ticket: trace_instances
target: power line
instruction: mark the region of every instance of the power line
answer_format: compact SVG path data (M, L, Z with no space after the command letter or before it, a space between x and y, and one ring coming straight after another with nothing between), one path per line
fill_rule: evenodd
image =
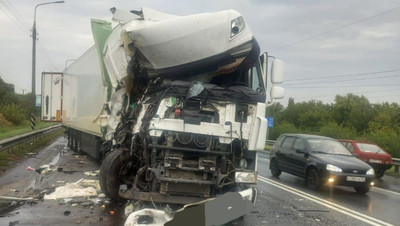
M7 7L5 3L1 1L0 0L1 5L0 3L0 9L7 17L11 19L11 21L15 23L19 29L20 29L24 32L28 34L30 34L29 29L26 29L23 24L21 24L18 20L11 12Z
M396 86L400 86L400 84L376 84L374 85L356 85L338 86L312 86L294 87L288 87L291 89L295 88L298 89L318 88L345 88L350 87L348 88L361 87L385 87Z
M375 17L391 12L396 10L400 8L400 6L387 10L381 12L368 17L363 18L359 20L354 21L350 23L340 26L331 30L326 31L312 36L306 38L280 47L272 51L280 50L285 48L299 44L315 38L318 37L331 33L336 31L350 26L355 24L360 23Z
M285 84L285 86L298 85L316 84L333 83L349 81L358 81L371 80L385 78L400 77L400 75L389 75L387 76L379 76L371 78L367 78L351 79L346 79L330 81L324 81L308 83L301 83Z
M357 73L341 75L328 76L315 77L309 78L290 79L285 80L285 82L290 81L300 81L309 80L320 79L331 78L335 78L351 76L358 76L374 74L386 73L399 71L399 69L392 69L394 70L379 71L371 72Z
M13 13L17 20L21 22L21 23L25 28L29 30L30 28L30 26L24 18L15 8L8 0L5 0L4 4L10 11L11 12Z
M47 53L47 51L46 51L44 46L40 44L42 43L38 42L37 41L38 45L40 51L39 52L45 60L48 66L54 71L55 71L55 67L53 63L52 64L52 60L51 62L49 56Z
M0 1L1 5L0 6L4 6L4 8L0 8L4 13L7 16L15 23L17 24L20 29L26 33L30 34L30 26L26 20L24 18L12 4L7 0L3 0L5 1ZM51 68L51 70L55 71L55 67L46 51L44 46L39 42L38 43L38 51L42 59L47 66L47 67Z
M361 95L375 93L382 93L396 91L400 91L399 89L390 89L386 90L380 90L372 91L353 93L353 94L357 95ZM295 97L295 99L302 99L317 98L332 97L332 95L336 96L337 95L341 95L339 94L334 94L330 95L323 95L307 96L299 97Z

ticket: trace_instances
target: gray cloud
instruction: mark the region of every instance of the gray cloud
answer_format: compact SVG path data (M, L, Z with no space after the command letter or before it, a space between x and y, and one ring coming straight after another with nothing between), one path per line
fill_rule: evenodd
M400 9L373 17L348 26L347 25L390 9L400 6L396 0L381 1L377 0L329 1L286 1L244 0L196 1L150 0L127 1L91 0L81 1L69 0L64 4L39 7L37 16L39 37L39 42L45 50L44 59L39 52L37 58L37 76L43 71L62 71L67 59L75 59L84 52L93 44L90 25L90 18L111 19L109 8L114 6L125 10L138 9L142 5L172 14L185 15L222 10L231 8L240 12L250 26L262 49L286 62L286 79L311 78L321 76L334 76L346 74L400 69L397 62L400 57ZM28 33L33 21L33 10L36 2L18 0L10 1L29 25L27 29L21 28L7 16L8 9L0 1L0 38L2 50L0 54L0 74L4 80L15 84L18 92L25 90L30 91L31 61L31 40ZM286 90L286 98L281 101L285 105L288 97L294 97L296 102L314 99L331 102L336 94L343 95L350 92L367 96L371 102L400 102L400 90L395 85L400 83L400 77L370 79L384 75L397 75L393 73L360 76L363 80L336 82L332 79L326 85L332 88L301 88L321 85L319 80L304 80L302 85L291 85L289 81L283 84ZM40 77L37 77L37 91L40 91ZM392 86L383 86L386 84L393 84ZM46 57L50 63L46 63Z

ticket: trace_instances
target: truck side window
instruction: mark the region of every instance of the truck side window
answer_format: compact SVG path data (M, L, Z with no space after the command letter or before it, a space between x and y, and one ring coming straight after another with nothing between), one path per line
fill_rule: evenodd
M249 79L251 88L250 86L250 88L254 90L255 91L257 91L258 88L261 87L258 74L257 69L255 66L253 67L249 70L249 74L250 78Z

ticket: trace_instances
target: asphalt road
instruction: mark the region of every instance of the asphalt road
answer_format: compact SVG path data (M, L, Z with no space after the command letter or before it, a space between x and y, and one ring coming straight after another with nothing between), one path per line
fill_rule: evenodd
M268 168L269 163L267 154L260 153L258 163L259 181L257 185L258 191L257 203L252 211L242 219L230 223L229 225L378 225L399 225L400 219L399 209L400 205L399 179L386 176L376 184L382 188L374 188L368 193L364 195L356 194L353 188L343 187L326 188L319 191L313 191L308 189L300 178L283 173L279 178L272 177ZM84 172L97 170L101 164L89 157L76 155L71 151L64 149L66 142L65 138L60 138L51 145L32 157L20 162L18 166L5 172L0 178L0 195L6 196L23 197L36 196L41 193L51 193L57 187L69 182L75 182L81 179L94 179L98 177L85 175ZM62 200L47 200L35 202L0 202L0 225L123 225L125 219L123 213L125 204L109 202L107 199L101 198L100 203L96 203L91 199L70 201ZM53 167L62 167L62 171L55 171L40 175L38 173L25 170L29 166L36 168L52 162ZM110 211L114 211L114 215L110 215Z
M313 191L307 188L303 179L284 173L278 178L274 178L270 173L268 156L265 154L259 154L258 165L259 181L257 186L259 190L260 194L257 205L259 211L269 207L273 201L280 203L275 212L275 218L271 213L265 221L258 221L258 223L267 224L276 224L285 225L289 224L304 225L318 225L322 224L335 225L399 225L400 219L399 211L400 203L400 193L398 192L399 179L387 176L384 176L381 181L377 181L377 185L382 187L373 188L366 194L362 195L356 194L353 188L337 186L331 187L326 187L318 191ZM252 214L245 219L251 223Z

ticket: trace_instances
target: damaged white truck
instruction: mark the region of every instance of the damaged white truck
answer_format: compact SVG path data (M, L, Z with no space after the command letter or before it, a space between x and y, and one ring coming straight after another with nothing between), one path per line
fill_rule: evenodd
M113 8L113 21L118 23L113 29L110 21L91 20L95 45L67 68L63 76L63 123L68 129L70 147L103 159L100 172L100 185L106 196L113 199L124 198L155 203L186 204L197 202L229 192L240 192L254 203L256 197L255 190L251 186L257 184L257 151L263 150L267 134L266 105L284 96L284 89L276 85L282 83L284 62L274 59L271 63L271 84L267 92L267 79L268 57L266 53L260 55L260 47L242 16L233 10L185 16L177 16L163 13L143 7L141 11L124 12Z

